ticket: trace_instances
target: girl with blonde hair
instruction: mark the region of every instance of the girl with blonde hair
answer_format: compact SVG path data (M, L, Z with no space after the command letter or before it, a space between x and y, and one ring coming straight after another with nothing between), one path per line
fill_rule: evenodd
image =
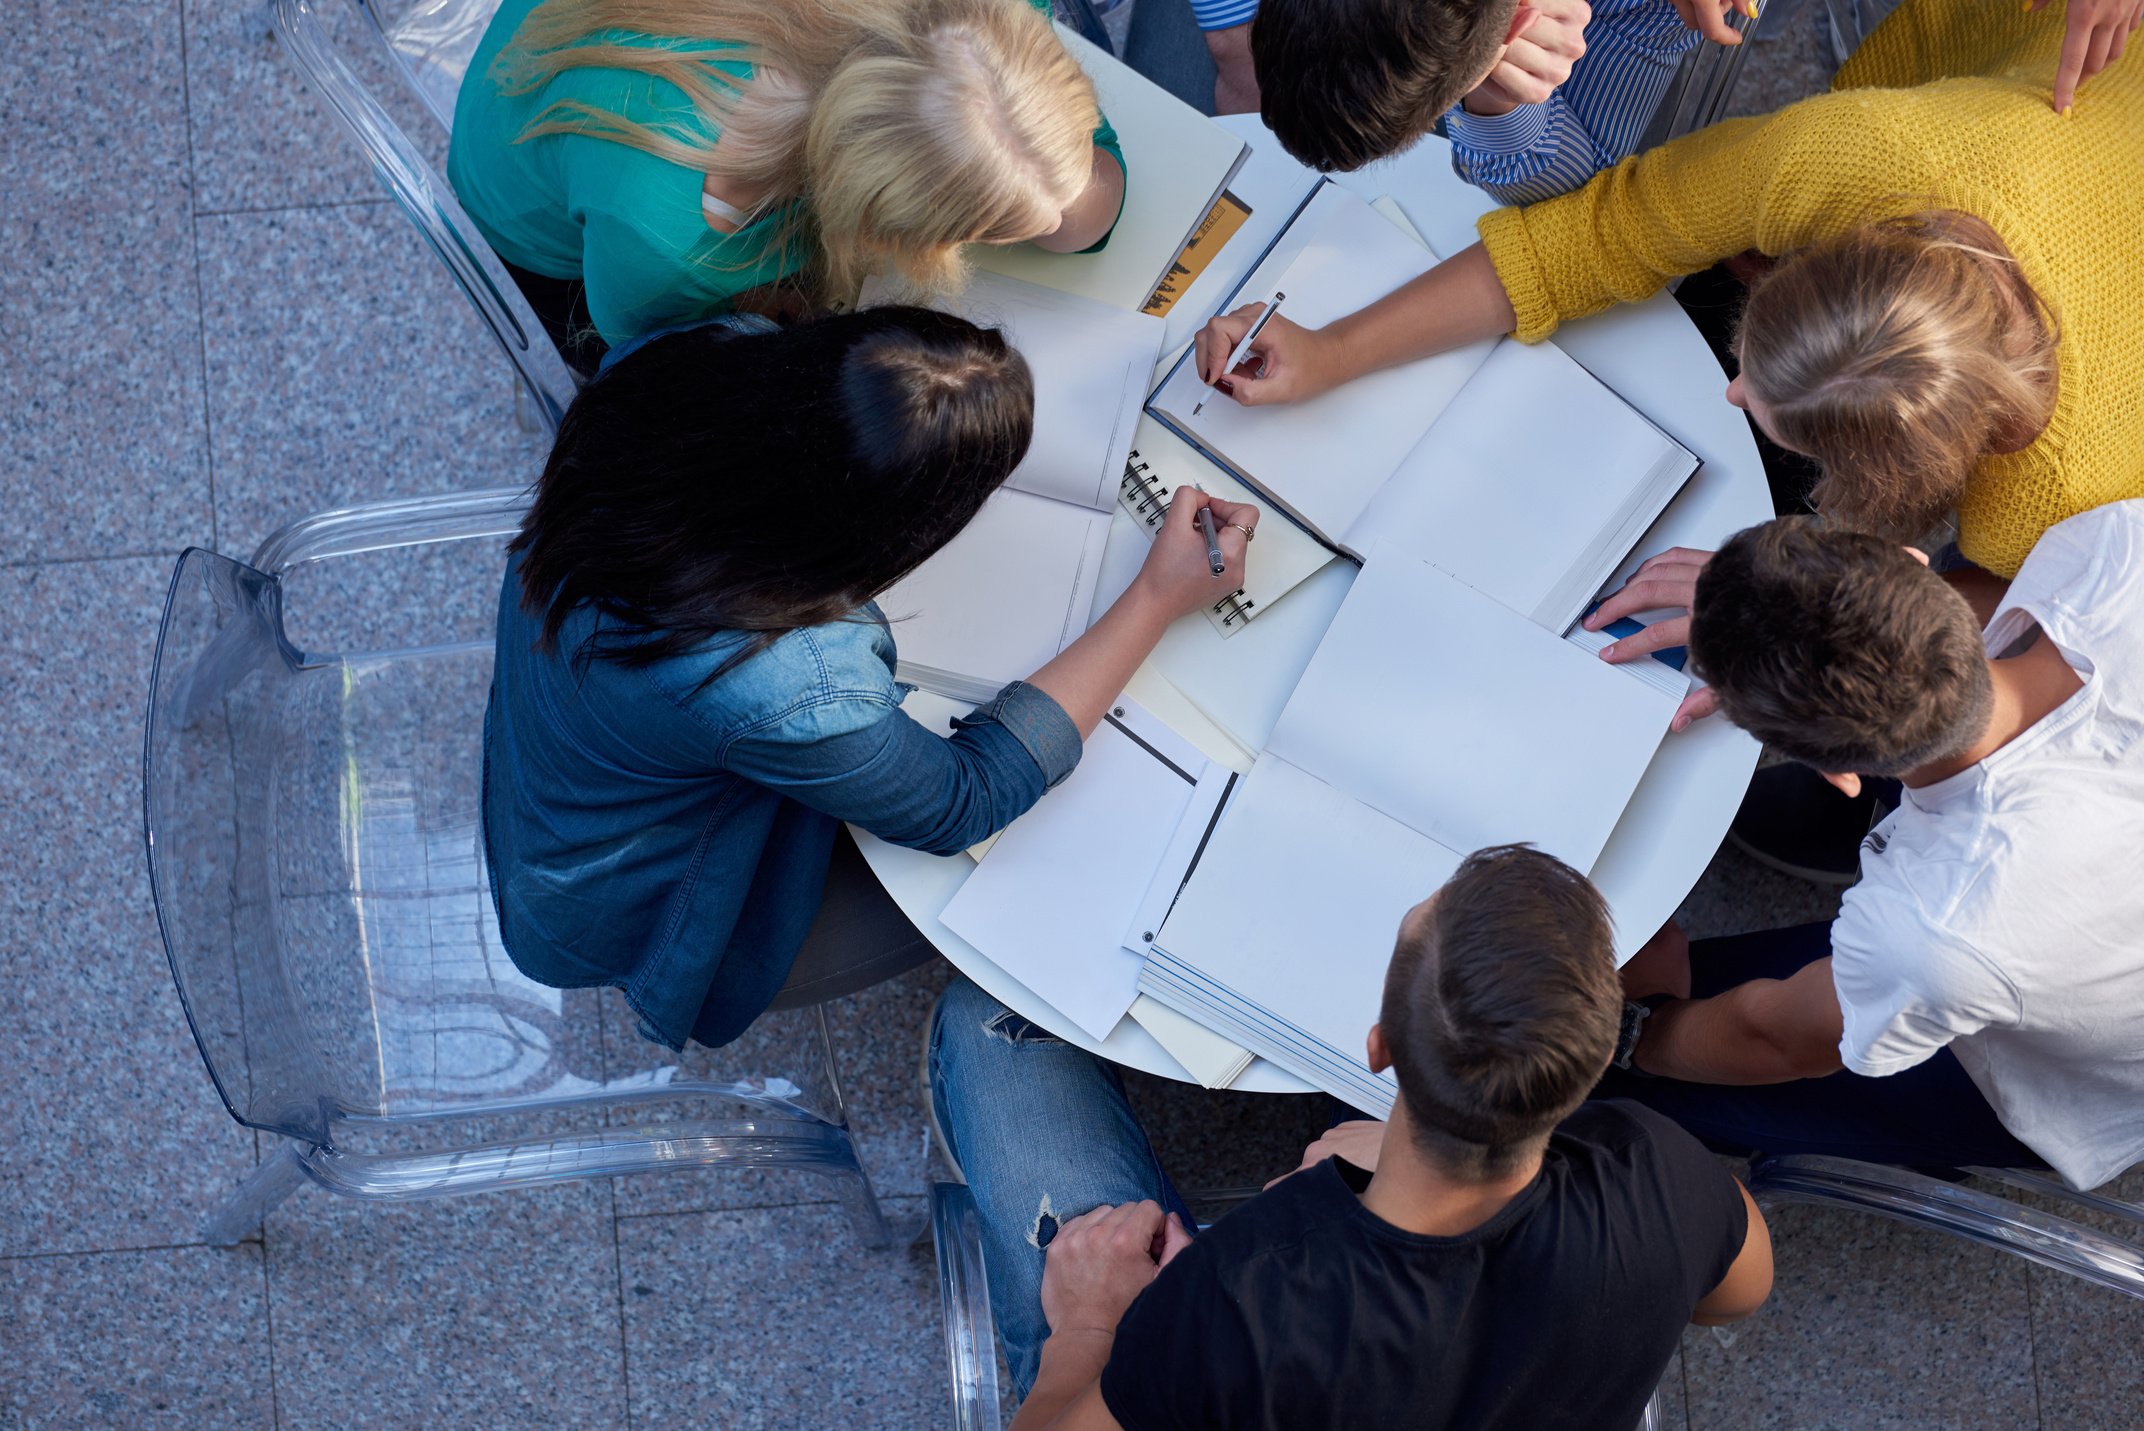
M1090 249L1107 240L1123 198L1122 158L1087 77L1030 0L505 0L476 51L458 100L448 172L459 198L579 367L609 344L735 307L850 299L866 274L886 272L920 295L950 290L962 279L961 245L1031 241L1058 252Z
M2144 72L2133 57L2110 63L2061 115L2047 104L2063 49L2063 18L1969 0L1906 0L1841 69L1830 92L1760 117L1730 120L1626 160L1567 196L1482 217L1480 242L1373 305L1314 331L1273 320L1257 344L1263 375L1228 375L1237 402L1299 401L1359 374L1502 332L1539 342L1564 322L1655 294L1671 280L1751 252L1779 261L1751 293L1738 339L1743 372L1727 391L1767 435L1822 467L1813 498L1824 514L1909 539L1955 509L1962 557L2007 581L2048 527L2085 509L2144 494L2144 132ZM1211 377L1246 320L1225 314L1199 335L1202 374Z

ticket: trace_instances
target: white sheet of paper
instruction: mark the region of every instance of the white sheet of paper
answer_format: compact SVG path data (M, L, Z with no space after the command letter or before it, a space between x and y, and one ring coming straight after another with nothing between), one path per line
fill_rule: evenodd
M1437 568L1389 544L1376 547L1290 698L1267 749L1460 854L1507 842L1529 842L1582 871L1590 869L1659 744L1677 702L1669 693L1637 681Z
M1356 379L1307 402L1247 408L1218 393L1193 417L1205 390L1194 362L1187 360L1172 370L1148 404L1336 542L1342 542L1376 492L1487 357L1497 340L1488 340ZM1234 303L1261 303L1282 292L1281 314L1306 327L1319 327L1382 298L1434 264L1434 256L1362 199L1330 184L1314 197L1281 245L1250 275Z
M951 672L989 689L1031 674L1087 629L1111 519L1110 514L1001 488L955 539L877 600L891 625L903 667Z
M964 293L941 306L981 326L1000 328L1029 364L1034 380L1034 431L1028 453L1007 482L1014 488L1101 510L1114 501L1164 335L1163 320L1000 275L977 272Z
M1206 1089L1226 1089L1250 1066L1254 1054L1190 1017L1143 993L1130 1005L1129 1014Z
M1158 857L1145 890L1134 907L1120 938L1125 948L1144 958L1208 841L1224 805L1240 783L1228 771L1209 768L1207 777L1200 781L1180 815L1178 825Z
M1267 756L1242 784L1155 943L1241 996L1280 1016L1345 1058L1360 1063L1364 1038L1376 1018L1384 975L1403 915L1452 875L1460 856L1280 759ZM1310 1078L1305 1059L1282 1039L1243 1040L1256 1052Z
M1073 773L1005 831L940 916L945 925L1097 1040L1108 1036L1136 996L1141 958L1123 947L1123 932L1207 764L1196 750L1134 704L1119 701L1122 716L1098 725Z
M1565 629L1694 466L1695 460L1552 344L1500 343L1377 494L1344 540L1361 552L1380 541L1404 542L1409 550L1557 633Z

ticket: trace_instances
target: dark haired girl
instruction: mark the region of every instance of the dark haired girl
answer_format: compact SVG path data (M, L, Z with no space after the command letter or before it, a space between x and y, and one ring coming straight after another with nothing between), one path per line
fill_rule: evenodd
M878 887L840 822L902 845L952 855L1007 825L1077 764L1082 741L1172 620L1238 584L1255 509L1213 502L1229 571L1213 578L1191 500L1176 503L1136 581L1085 635L1024 682L1013 682L942 738L900 712L893 637L872 599L955 537L1025 454L1033 427L1028 366L999 334L925 309L881 308L775 331L741 332L720 322L654 338L619 358L570 408L511 557L502 592L486 747L485 835L503 938L518 968L547 985L618 985L640 1015L643 1033L670 1046L731 1041L770 1003L804 1004L862 987L922 961L930 948Z

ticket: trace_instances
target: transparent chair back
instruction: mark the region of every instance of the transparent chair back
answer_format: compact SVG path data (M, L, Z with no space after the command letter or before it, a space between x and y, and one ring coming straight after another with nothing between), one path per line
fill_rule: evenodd
M2028 1202L1904 1169L1818 1155L1763 1156L1752 1163L1747 1181L1752 1195L1766 1208L1793 1203L1828 1205L1861 1211L1975 1242L2135 1298L2144 1298L2144 1206L2102 1193L2077 1191L2039 1172L1976 1167L1965 1170L2033 1201Z
M345 0L274 0L274 26L285 51L311 89L358 141L379 179L444 266L514 368L518 394L546 430L554 431L577 390L575 379L510 276L426 153L442 147L418 143L397 123L386 106L362 84L334 37L352 28L391 60L390 71L421 100L423 111L439 123L435 141L448 135L461 78L497 4L492 0L458 5L451 0L346 0L361 9L364 23L349 28L329 25L319 6Z
M422 1197L601 1175L705 1166L800 1167L834 1175L865 1239L882 1244L887 1231L850 1135L823 1015L815 1008L768 1016L736 1046L681 1056L637 1036L635 1018L613 989L555 990L521 976L501 947L481 837L482 731L493 657L489 639L397 650L321 652L298 650L285 633L286 578L301 566L393 547L464 541L494 552L521 517L523 493L503 491L375 505L311 518L268 540L250 565L195 548L180 557L167 599L152 678L144 777L145 819L154 900L172 972L212 1081L236 1120L287 1140L211 1224L211 1240L234 1241L304 1178L360 1198Z

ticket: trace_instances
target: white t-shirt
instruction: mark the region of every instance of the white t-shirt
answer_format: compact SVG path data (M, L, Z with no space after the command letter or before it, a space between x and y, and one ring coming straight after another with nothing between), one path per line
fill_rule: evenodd
M2006 649L2035 621L2085 683L2066 703L1975 766L1927 787L1905 790L1903 804L1863 844L1861 881L1848 893L1832 932L1835 983L1845 1020L1840 1052L1848 1069L1875 1077L1903 1071L1949 1046L2006 1128L2077 1188L2095 1187L2144 1159L2144 500L2130 500L2080 514L2050 528L2030 554L1984 636L1990 654Z

